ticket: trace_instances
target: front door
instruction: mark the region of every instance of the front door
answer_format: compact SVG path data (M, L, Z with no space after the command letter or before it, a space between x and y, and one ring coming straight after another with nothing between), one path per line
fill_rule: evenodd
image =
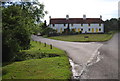
M78 28L78 32L80 32L80 28Z
M92 28L92 32L94 32L94 28Z
M96 28L96 32L98 32L98 28Z

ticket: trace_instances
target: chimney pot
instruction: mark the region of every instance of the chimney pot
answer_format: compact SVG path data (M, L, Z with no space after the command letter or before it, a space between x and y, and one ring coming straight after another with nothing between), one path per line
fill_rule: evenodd
M69 18L69 15L66 15L66 20L70 19Z
M49 16L49 19L51 19L51 16Z
M86 15L84 13L83 18L83 20L86 20Z
M102 21L102 16L100 14L100 18Z

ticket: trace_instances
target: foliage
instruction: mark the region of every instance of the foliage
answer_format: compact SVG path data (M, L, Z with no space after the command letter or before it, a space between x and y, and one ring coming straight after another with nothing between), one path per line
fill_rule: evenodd
M41 23L37 26L39 26L39 29L38 34L40 31L40 34L44 36L44 35L49 36L51 36L57 34L56 30L54 30L54 29L47 26L46 21L43 22L45 23Z
M120 16L118 19L118 29L120 32Z
M13 59L16 55L19 50L25 49L29 49L30 45L30 35L35 32L38 32L38 28L35 23L36 22L40 22L41 18L43 18L45 14L44 9L44 5L39 3L21 2L21 4L15 4L11 3L10 2L11 6L4 7L3 5L2 12L2 24L3 22L2 29L3 29L2 33L3 39L2 38L3 43L2 41L3 47L3 61L9 61ZM40 7L38 9L37 5L38 6ZM36 4L37 6L35 6Z
M21 15L23 14L21 8L18 6L9 6L8 8L4 8L2 12L3 16L2 17L3 25L2 29L3 29L2 35L3 37L2 42L3 40L3 61L6 60L10 60L13 56L14 58L16 51L17 53L20 49L24 49L29 48L29 39L30 41L29 36L30 34L27 28L28 24L25 24L25 22L27 22Z
M44 35L48 35L48 36L53 34L57 32L53 29L48 27L44 29L43 30L42 34Z
M118 23L120 23L120 17L119 19L113 18L112 18L109 20L104 21L105 28L105 32L113 31L118 30Z

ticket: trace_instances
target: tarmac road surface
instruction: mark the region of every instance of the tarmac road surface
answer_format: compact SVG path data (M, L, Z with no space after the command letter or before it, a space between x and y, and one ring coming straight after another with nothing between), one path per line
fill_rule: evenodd
M115 34L112 39L106 42L104 42L104 45L100 48L97 50L100 52L99 57L101 60L98 62L88 67L87 68L85 73L84 73L82 78L87 79L118 79L118 45L120 41L118 43L118 36L120 36L120 32L119 34Z
M116 34L110 41L104 43L92 42L69 42L56 40L44 38L39 36L32 35L32 39L36 41L39 41L47 44L51 44L55 47L59 48L67 52L68 56L73 62L75 65L73 67L74 70L73 75L74 77L78 77L84 79L115 79L119 77L117 77L118 71L118 56L117 39L116 40L117 36Z

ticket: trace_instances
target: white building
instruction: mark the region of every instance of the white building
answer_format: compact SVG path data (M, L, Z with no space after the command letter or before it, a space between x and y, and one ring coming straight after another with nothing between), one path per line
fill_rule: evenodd
M71 31L85 33L104 33L104 26L102 18L102 16L99 17L101 18L86 18L86 15L83 15L83 18L69 18L69 15L66 15L66 18L51 18L50 16L50 22L49 26L54 29L59 33L61 33L67 29L69 28L70 30Z

